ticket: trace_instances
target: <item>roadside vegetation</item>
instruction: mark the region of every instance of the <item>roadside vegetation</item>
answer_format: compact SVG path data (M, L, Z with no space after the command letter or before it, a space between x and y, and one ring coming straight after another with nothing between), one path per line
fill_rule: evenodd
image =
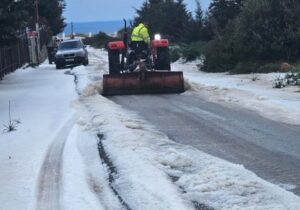
M202 59L203 55L205 51L205 47L207 46L207 43L203 41L196 41L198 42L186 43L181 43L176 45L172 45L170 48L170 57L172 62L174 62L180 59L185 62L192 61L199 59Z
M207 12L202 11L200 1L196 0L197 6L195 11L188 11L186 5L183 0L168 0L164 1L156 0L149 0L144 2L141 8L136 9L137 16L132 21L132 26L145 19L149 24L149 30L152 36L156 33L161 33L163 38L168 38L173 45L170 49L172 62L181 58L186 61L194 60L201 58L202 63L201 70L209 72L228 72L236 74L243 73L262 73L282 71L287 71L281 68L283 63L287 63L292 66L296 66L299 61L300 55L300 1L290 0L283 1L279 0L212 0Z
M83 39L83 41L85 45L89 45L96 48L106 48L106 45L109 41L118 40L121 38L112 37L103 32L99 32L99 33L91 37L85 37L85 39Z
M205 53L205 60L203 70L211 72L216 72L229 71L233 73L268 72L280 69L280 63L286 62L291 63L297 63L299 58L300 32L300 2L291 0L284 1L276 0L250 0L228 1L220 1L214 0L209 9L209 13L207 19L209 23L218 23L211 26L213 35L209 41L207 49ZM227 11L237 11L230 17L225 15ZM229 4L229 2L235 2L235 4Z
M5 133L16 131L17 129L17 125L21 123L20 120L12 120L11 113L11 101L9 101L8 112L8 123L3 125L4 127L3 132L7 132Z

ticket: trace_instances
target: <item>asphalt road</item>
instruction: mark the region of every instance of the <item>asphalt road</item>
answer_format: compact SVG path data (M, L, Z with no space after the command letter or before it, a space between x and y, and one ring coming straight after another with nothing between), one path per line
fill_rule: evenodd
M161 131L167 134L169 138L179 143L193 146L211 155L216 156L234 163L241 164L261 177L275 184L284 184L284 186L295 186L291 191L300 196L300 126L295 126L272 121L262 117L255 113L244 109L230 108L213 103L208 102L201 98L196 96L178 95L136 95L134 96L118 96L110 97L111 100L123 106L124 108L135 111L146 120L153 124Z

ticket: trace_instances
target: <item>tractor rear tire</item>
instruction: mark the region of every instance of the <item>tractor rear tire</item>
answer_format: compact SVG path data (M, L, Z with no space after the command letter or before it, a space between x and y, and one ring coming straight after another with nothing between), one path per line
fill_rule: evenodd
M156 67L157 70L163 70L170 71L171 69L170 65L170 61L169 48L165 47L160 47L162 48L157 48L157 52Z
M120 61L120 54L119 50L109 50L108 54L109 58L109 74L120 74L120 66L121 68Z

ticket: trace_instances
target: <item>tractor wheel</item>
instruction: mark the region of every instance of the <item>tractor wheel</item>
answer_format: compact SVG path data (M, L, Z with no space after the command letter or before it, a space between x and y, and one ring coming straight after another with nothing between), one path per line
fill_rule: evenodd
M109 74L119 74L120 72L120 54L119 50L109 50L108 54L109 58Z
M170 61L169 48L165 47L163 48L157 48L157 53L156 66L157 70L165 70L170 71L171 69L170 65Z

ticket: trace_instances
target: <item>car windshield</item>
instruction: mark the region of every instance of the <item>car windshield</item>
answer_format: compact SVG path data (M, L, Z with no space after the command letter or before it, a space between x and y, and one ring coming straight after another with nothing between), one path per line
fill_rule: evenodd
M72 42L64 42L59 45L59 50L66 50L80 48L82 47L82 44L78 41L74 41Z

